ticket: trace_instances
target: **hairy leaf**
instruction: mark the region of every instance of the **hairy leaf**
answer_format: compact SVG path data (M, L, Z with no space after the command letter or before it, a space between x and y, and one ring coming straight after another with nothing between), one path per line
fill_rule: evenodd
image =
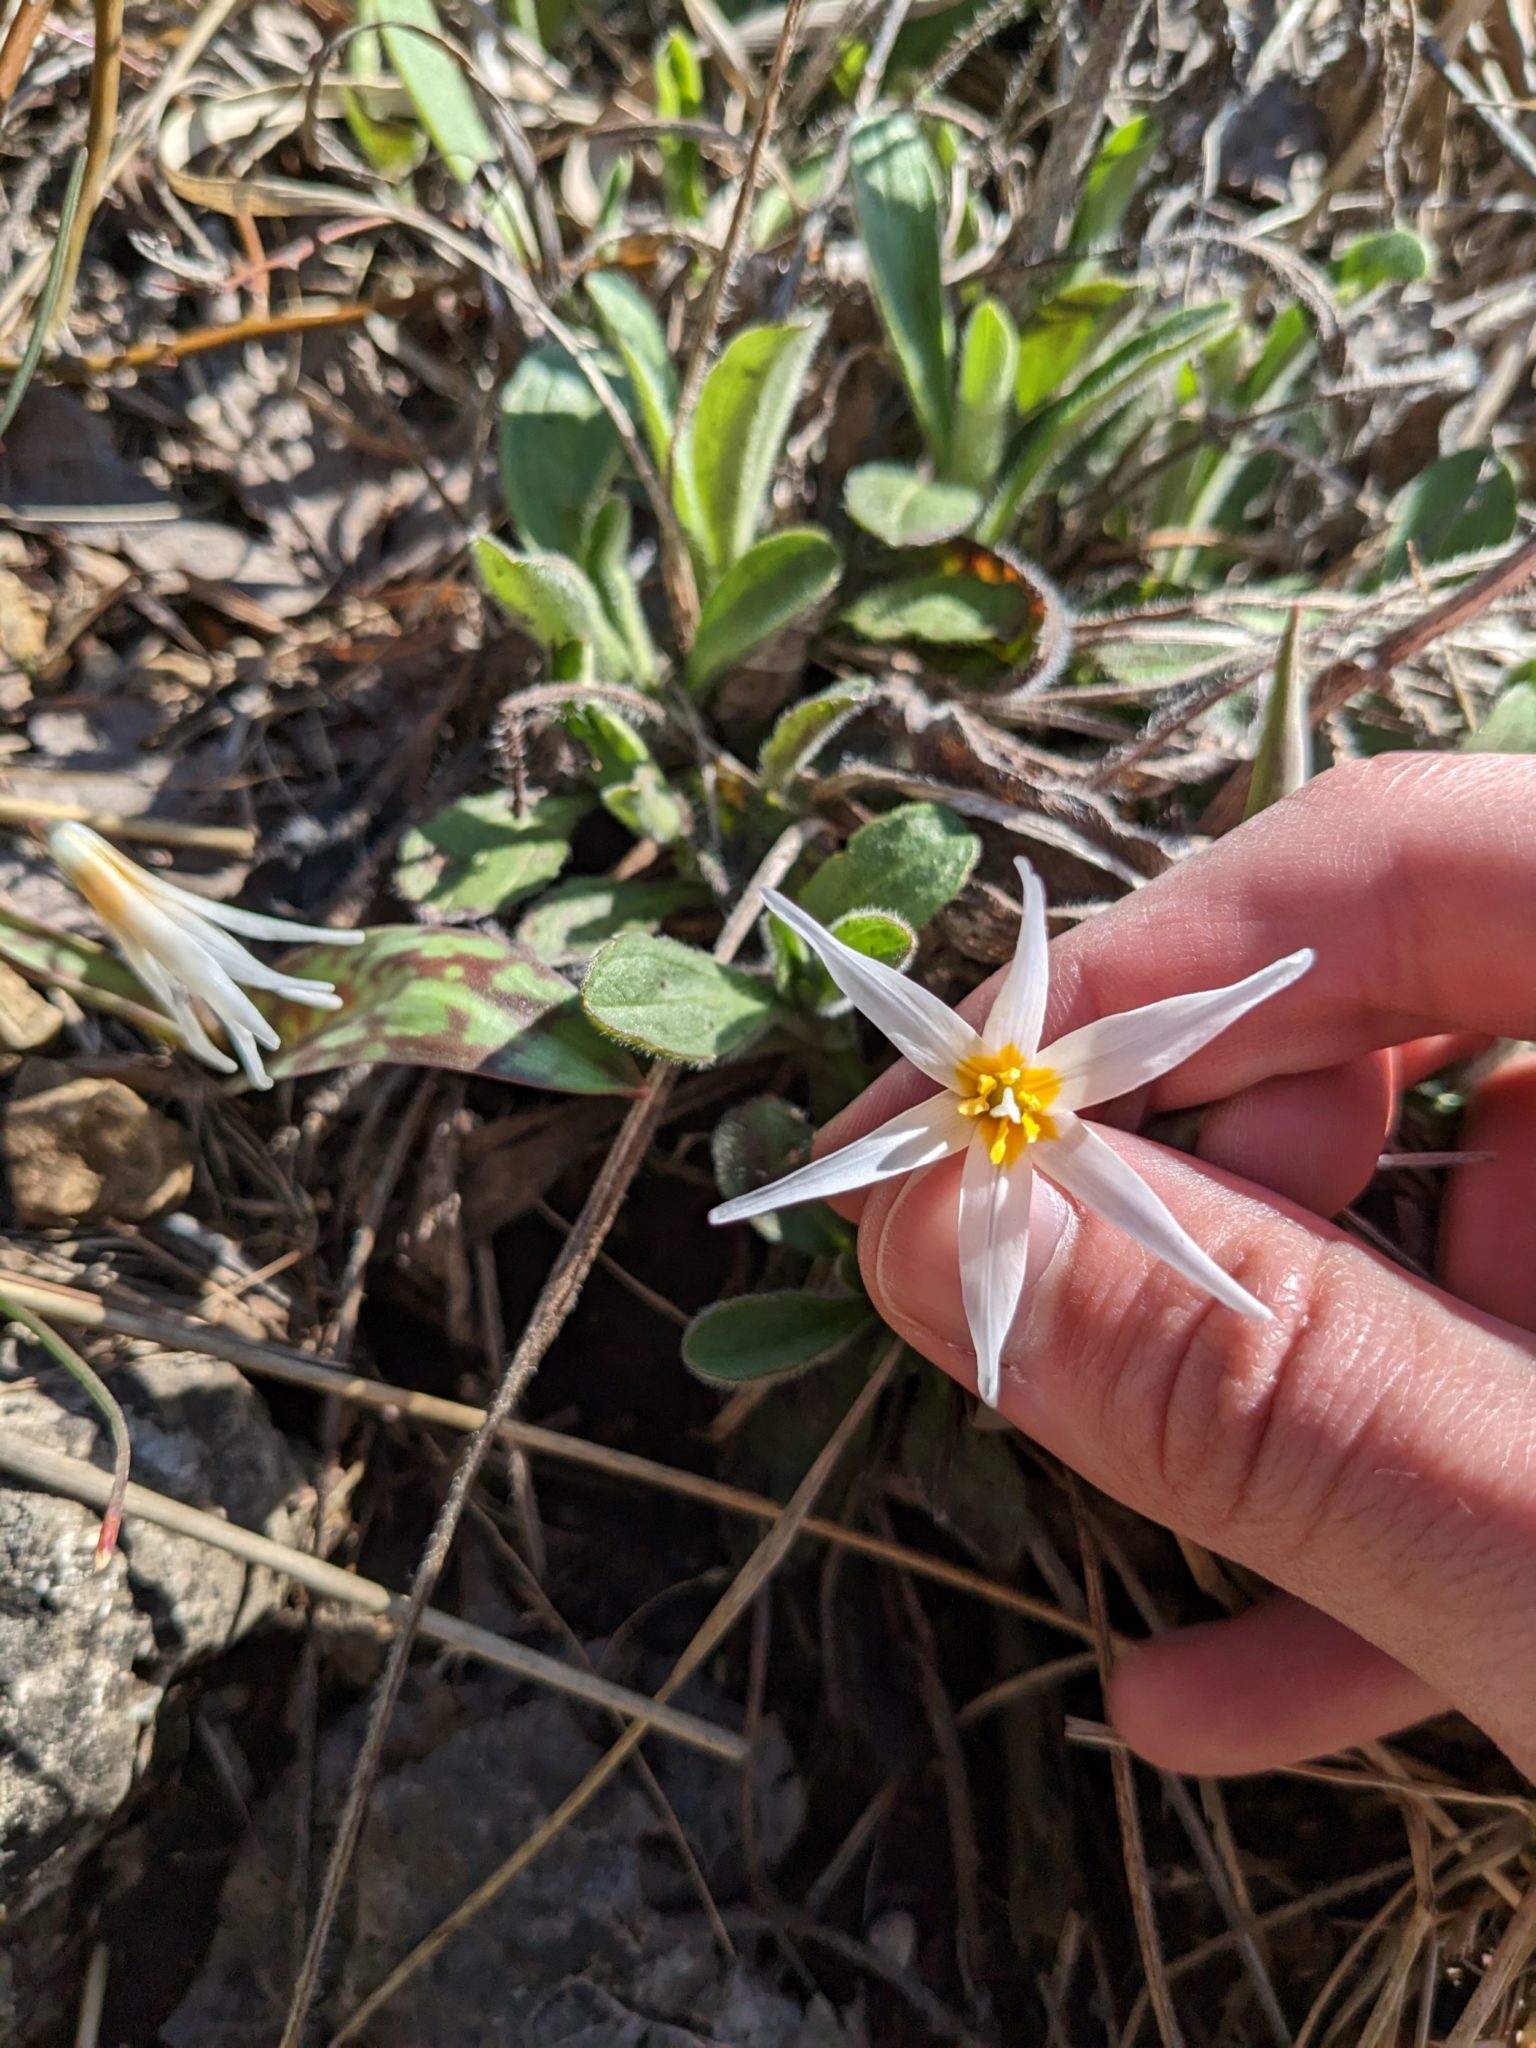
M735 563L706 600L687 667L688 685L696 693L703 692L723 673L808 612L832 591L841 571L841 556L831 540L817 528L786 528L757 543Z
M861 1296L813 1296L793 1289L716 1302L694 1319L683 1339L683 1362L699 1377L715 1384L739 1385L807 1368L832 1358L875 1320L869 1301Z
M776 1006L769 984L722 965L702 951L665 938L628 933L612 940L595 955L583 984L582 1003L588 1017L615 1038L657 1056L693 1064L707 1064L741 1050L773 1023Z

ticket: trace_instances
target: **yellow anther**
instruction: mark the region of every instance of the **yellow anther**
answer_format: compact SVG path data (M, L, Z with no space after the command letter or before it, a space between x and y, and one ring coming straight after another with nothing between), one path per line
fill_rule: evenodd
M1007 1045L994 1052L982 1052L960 1064L954 1082L960 1114L971 1120L987 1119L989 1126L985 1141L990 1162L998 1168L1012 1167L1035 1142L1058 1135L1049 1109L1060 1090L1060 1077L1050 1068L1027 1066L1015 1045Z

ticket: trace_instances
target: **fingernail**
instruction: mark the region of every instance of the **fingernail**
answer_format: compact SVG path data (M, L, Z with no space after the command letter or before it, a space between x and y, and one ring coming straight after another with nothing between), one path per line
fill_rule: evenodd
M961 1295L957 1227L959 1175L930 1175L911 1179L894 1201L884 1221L872 1266L876 1293L890 1319L912 1331L925 1331L939 1342L968 1348L970 1339ZM1055 1187L1036 1173L1031 1192L1030 1240L1020 1318L1027 1314L1030 1294L1045 1276L1065 1236L1073 1212Z

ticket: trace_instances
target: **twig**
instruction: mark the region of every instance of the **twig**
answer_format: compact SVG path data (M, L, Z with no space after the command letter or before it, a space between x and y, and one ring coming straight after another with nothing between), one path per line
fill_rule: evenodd
M111 1960L111 1950L105 1942L98 1942L92 1946L82 1984L74 2040L74 2048L98 2048L102 2015Z
M1536 1950L1536 1882L1526 1892L1487 1964L1479 1984L1447 2039L1444 2048L1476 2048L1488 2033L1496 2010L1515 1977Z
M113 1305L86 1291L24 1277L0 1267L0 1282L13 1297L63 1322L155 1344L168 1351L192 1351L223 1359L247 1372L380 1412L387 1418L406 1416L423 1424L469 1433L483 1426L485 1409L403 1388L339 1368L304 1352L251 1340L219 1326ZM771 1498L632 1453L510 1418L500 1429L504 1443L536 1456L547 1456L624 1482L659 1488L726 1513L771 1523L782 1515L782 1506ZM801 1534L945 1586L1085 1640L1090 1634L1087 1624L1048 1601L1003 1584L969 1568L828 1520L808 1517Z
M430 1640L559 1693L659 1730L688 1745L738 1766L745 1760L746 1745L738 1734L694 1715L662 1707L645 1696L430 1607L419 1622L419 1632ZM256 1532L130 1482L124 1504L129 1515L286 1577L317 1594L403 1625L408 1603L386 1587ZM0 1436L0 1470L91 1507L104 1507L116 1483L97 1467L14 1435Z
M377 1687L290 2004L279 2048L297 2048L318 1986L325 1949L361 1833L368 1802L408 1664L412 1641L444 1565L469 1498L493 1446L572 1310L649 1148L680 1069L652 1069L644 1091L628 1112L568 1238L562 1246L487 1411L465 1448L419 1562L405 1611ZM714 956L723 961L732 957L756 921L763 889L780 879L821 825L812 819L790 827L773 846L715 943Z
M93 1368L42 1319L4 1293L0 1292L0 1317L20 1324L78 1384L105 1421L113 1446L113 1471L105 1500L94 1560L95 1569L103 1570L115 1550L129 1481L131 1446L121 1406Z
M1111 1766L1128 1888L1147 1989L1164 2048L1184 2048L1184 2038L1174 2005L1157 1931L1130 1752L1118 1743L1111 1752ZM1113 1661L1098 1543L1083 1502L1080 1481L1068 1470L1066 1479L1082 1556L1085 1589L1102 1683L1107 1688Z
M763 1539L689 1643L655 1697L658 1703L669 1700L714 1652L787 1555L808 1512L832 1474L842 1454L889 1381L903 1346L898 1342L890 1345L786 1504L782 1518ZM423 1940L354 2011L332 2038L328 2048L342 2048L395 1993L442 1949L455 1933L498 1897L610 1780L644 1736L645 1725L637 1719L532 1835Z
M0 110L7 106L19 84L32 49L46 19L50 0L20 0L20 4L7 29L4 42L0 47Z
M143 815L126 815L54 799L0 795L0 827L22 827L32 821L87 823L105 835L166 846L226 853L239 858L249 858L256 851L257 835L249 828L199 825Z

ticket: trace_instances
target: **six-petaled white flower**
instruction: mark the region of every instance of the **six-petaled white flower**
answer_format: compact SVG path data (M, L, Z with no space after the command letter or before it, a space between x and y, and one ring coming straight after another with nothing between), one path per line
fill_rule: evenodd
M124 959L177 1026L189 1051L220 1072L233 1073L238 1065L256 1088L271 1086L257 1048L277 1049L280 1037L243 991L245 987L266 990L309 1007L332 1009L342 1006L332 984L289 976L261 962L229 934L292 943L309 940L346 945L362 942L363 931L307 927L200 897L133 863L88 826L72 822L55 825L46 835L50 856L89 904ZM197 1005L201 1004L223 1029L237 1057L232 1061L211 1039Z
M982 1034L917 983L844 945L800 908L772 890L766 903L814 952L844 994L942 1091L853 1142L772 1184L717 1206L709 1220L726 1224L808 1199L825 1198L925 1168L964 1150L958 1223L961 1288L983 1400L996 1406L1004 1345L1024 1287L1034 1168L1239 1314L1264 1321L1271 1313L1200 1249L1130 1166L1077 1112L1119 1098L1183 1062L1249 1010L1295 981L1314 961L1311 950L1298 951L1228 987L1174 997L1085 1025L1039 1050L1049 985L1044 893L1028 862L1020 860L1024 910L1017 947Z

